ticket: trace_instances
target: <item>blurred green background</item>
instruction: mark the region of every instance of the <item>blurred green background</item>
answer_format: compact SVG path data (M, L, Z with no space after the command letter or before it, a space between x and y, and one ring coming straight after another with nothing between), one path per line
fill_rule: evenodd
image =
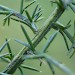
M4 27L3 24L3 19L5 16L0 15L0 48L5 41L5 38L11 39L10 44L13 54L15 55L20 51L23 46L19 44L14 41L15 38L19 39L23 41L27 41L26 40L24 36L20 27L20 23L16 22L12 20L11 21L10 26L7 26L7 23ZM75 54L70 60L69 56L71 55L67 55L68 53L67 49L65 45L65 43L61 35L59 34L61 33L59 33L52 43L48 49L48 54L57 60L61 62L66 66L70 68L74 73L75 71ZM30 13L31 14L32 14L35 7L38 2L40 7L41 6L43 10L43 13L42 11L44 19L41 21L35 24L39 25L37 26L40 27L42 26L44 22L52 12L56 6L56 5L51 6L50 0L37 0L37 2L32 5L32 6L27 9ZM37 74L42 75L52 75L52 74L47 64L43 64L40 68L39 64L40 64L39 60L27 60L29 61L25 61L24 64L30 66L34 67L42 71L41 73L35 72L30 70L24 69L23 70L25 75L39 75ZM74 33L73 34L74 30L74 23L73 23L75 19L75 15L69 7L64 13L59 20L59 21L65 25L67 24L69 20L72 20L71 24L73 25L67 30L73 35ZM0 4L6 6L19 12L20 10L19 11L20 7L20 4L21 0L0 0ZM47 42L45 41L47 40L43 39L40 44L36 47L36 50L41 50L45 44ZM66 75L65 73L58 69L58 68L54 66L55 72L56 70L56 75ZM0 60L0 71L1 71L6 67L7 63L4 63L4 62ZM30 37L33 38L34 35L32 31L25 25L24 25L28 32ZM54 32L53 28L46 36L48 38L51 34L55 33ZM17 70L14 75L20 75L20 74L19 70ZM30 0L28 2L27 0L24 4L25 6L30 2L32 1ZM3 52L3 53L8 51L7 48L6 46ZM70 41L68 39L69 45L71 45Z

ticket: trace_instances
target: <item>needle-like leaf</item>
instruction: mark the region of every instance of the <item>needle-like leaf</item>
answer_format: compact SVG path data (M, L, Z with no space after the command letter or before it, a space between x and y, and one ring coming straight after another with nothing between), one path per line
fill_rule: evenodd
M36 30L34 29L30 22L21 20L15 18L11 18L11 19L16 21L19 22L20 22L27 25L31 30L35 33Z
M1 61L2 60L7 63L10 63L10 60L4 57L1 57Z
M21 0L20 12L21 15L23 12L22 13L23 9L23 4L24 0Z
M33 45L31 40L30 39L30 38L27 33L23 26L21 24L21 28L27 40L31 47L31 50L34 51L35 51L35 49Z
M24 74L22 70L20 66L19 68L18 68L21 74L21 75L25 75Z
M4 27L8 19L5 19L3 23L3 25Z
M75 54L75 43L73 44L72 45L69 50L69 53L71 53L70 58ZM70 52L73 51L72 53ZM72 51L72 49L73 49L73 50Z
M34 3L37 1L35 0L30 3L25 7L24 7L22 12L24 12L25 8L26 9Z
M51 70L53 75L55 74L55 71L52 65L49 61L49 60L46 59L47 62Z
M33 15L35 15L38 8L38 5L37 5L34 10L32 16L32 20L35 16Z
M0 11L0 14L6 15L10 14L10 11Z
M9 41L8 39L2 46L0 49L0 51L1 53Z
M68 75L74 75L74 73L68 68L61 63L56 60L48 55L46 54L40 54L38 55L26 55L25 54L24 59L35 59L42 58L46 58L44 59L49 61L47 62L50 64L52 64L64 72ZM52 70L54 71L53 68Z
M41 14L37 16L35 16L34 20L35 22L43 19L43 17L40 17L43 15Z
M20 40L16 39L15 40L15 41L29 48L30 48L30 45Z
M34 71L41 72L41 71L35 68L29 66L23 65L20 66L23 68L28 69Z
M3 25L5 25L8 20L8 27L10 23L10 16L13 14L11 13L4 18L4 22Z
M58 22L54 23L58 29L63 30L65 29L65 26L59 22L57 21Z
M7 7L2 5L0 5L0 6L0 10L6 11L10 11L12 10Z
M43 49L42 48L42 52L46 52L47 48L49 47L51 43L54 39L56 36L58 32L57 30L52 36L51 35L47 42Z
M4 20L9 18L13 13L11 13L5 17Z
M8 27L10 24L10 16L8 19Z
M67 24L68 25L71 23L71 19Z
M34 16L38 16L42 11L41 6L36 12L34 15Z
M11 75L9 74L8 74L0 72L0 75Z
M4 53L6 54L2 54L1 53L0 58L11 54L9 53Z
M10 47L9 43L7 43L7 47L10 54L11 60L13 56L12 51ZM7 37L6 40L7 41L8 41Z
M11 17L12 20L23 23L24 24L25 24L30 27L30 23L25 20L25 21L14 18Z
M74 75L74 73L68 68L54 59L48 55L46 53L45 55L45 59L48 60L49 63L54 65L64 72L68 75Z
M74 44L74 40L70 33L66 30L63 30L63 31L67 37L68 37L72 44Z
M63 32L60 30L60 32L64 39L66 46L69 52L69 48L67 40Z
M32 17L31 19L30 15L27 10L25 12L30 22L32 22Z
M75 53L75 48L73 52L70 56L71 59L72 57Z

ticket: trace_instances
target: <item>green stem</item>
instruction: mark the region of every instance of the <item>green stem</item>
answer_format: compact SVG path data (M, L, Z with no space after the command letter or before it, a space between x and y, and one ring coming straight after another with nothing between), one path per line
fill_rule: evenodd
M58 8L56 8L52 14L53 15L50 15L48 19L46 21L44 25L45 26L43 30L44 31L41 31L39 35L34 39L33 43L34 47L36 47L44 37L50 30L52 27L52 23L57 21L65 10L62 10ZM11 62L11 64L10 62L4 71L3 70L4 73L13 74L16 70L22 63L24 60L23 61L23 56L28 49L29 51L29 48L28 47L24 47L16 56Z

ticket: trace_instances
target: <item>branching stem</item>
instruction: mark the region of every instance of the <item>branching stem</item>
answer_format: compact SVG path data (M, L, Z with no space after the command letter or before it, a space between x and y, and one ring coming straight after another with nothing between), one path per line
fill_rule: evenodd
M52 23L57 21L62 14L65 10L58 8L57 7L54 11L53 13L52 11L52 15L49 16L49 17L44 24L45 27L44 28L40 33L32 42L35 48L45 36L50 30L52 27ZM4 73L13 74L16 70L22 63L24 60L23 59L23 55L25 55L25 52L30 49L28 47L24 47L16 56L11 62L11 64L10 62L4 71L3 70Z

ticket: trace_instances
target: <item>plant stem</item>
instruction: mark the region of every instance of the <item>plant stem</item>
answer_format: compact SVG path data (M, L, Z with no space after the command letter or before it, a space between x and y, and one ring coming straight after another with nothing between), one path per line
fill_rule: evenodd
M57 8L53 11L55 12L52 12L52 16L51 14L48 19L46 21L44 25L45 27L44 28L40 33L34 40L35 41L32 41L35 48L37 46L44 37L50 30L52 27L52 23L57 21L63 13L65 10L63 9ZM11 62L11 64L10 62L4 71L3 70L4 73L13 74L16 70L22 63L24 60L23 59L23 55L25 55L25 52L30 49L28 47L24 47L14 58Z

